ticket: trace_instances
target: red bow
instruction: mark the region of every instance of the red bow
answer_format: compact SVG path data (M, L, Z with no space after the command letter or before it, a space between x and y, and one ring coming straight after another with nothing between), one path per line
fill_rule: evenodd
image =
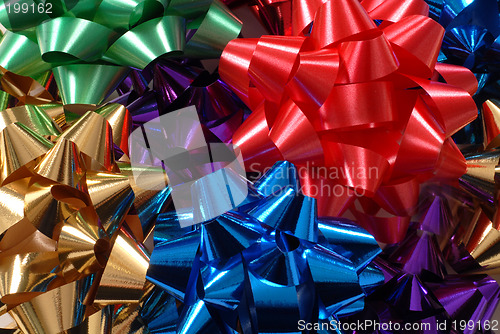
M345 0L313 1L293 1L293 29L299 36L264 36L258 39L237 39L229 43L222 56L219 69L221 77L253 111L232 139L242 151L248 171L263 171L278 160L287 160L298 166L304 194L318 198L319 216L340 216L349 208L359 223L380 241L388 243L398 242L404 237L412 211L417 203L420 183L433 178L457 178L465 172L465 161L450 136L478 116L476 106L471 96L478 87L473 74L465 68L436 63L444 32L439 24L427 17L428 7L422 0L403 1L395 0ZM309 36L304 36L312 24Z

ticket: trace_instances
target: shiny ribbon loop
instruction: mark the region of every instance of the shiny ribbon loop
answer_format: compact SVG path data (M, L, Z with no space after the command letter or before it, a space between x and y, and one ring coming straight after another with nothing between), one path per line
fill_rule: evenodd
M459 177L465 170L465 161L449 137L476 117L476 106L470 95L477 87L469 70L436 65L444 29L438 24L424 15L427 7L422 1L413 1L409 4L399 4L389 12L387 3L346 1L327 1L314 7L314 23L309 37L264 36L259 39L239 39L230 42L223 53L219 69L221 76L254 112L235 134L233 140L241 149L249 171L262 171L276 160L285 159L298 165L306 194L318 198L319 215L341 215L348 207L357 211L352 205L357 196L352 192L353 188L369 197L379 198L378 192L383 187L406 183L402 179L417 178L420 182L432 178ZM401 240L412 210L411 206L394 210L385 199L377 203L383 207L370 213L359 211L356 217L363 217L361 224L382 241L393 243ZM415 206L417 198L409 199L402 186L392 188L393 201ZM344 206L327 194L320 195L317 189L336 187L342 191ZM399 233L389 235L382 232L377 233L377 226L384 221ZM430 78L440 70L448 84ZM397 217L391 218L383 217L383 211L405 213ZM384 18L384 22L377 27L373 20ZM315 175L313 171L322 169L322 176ZM378 173L369 175L369 168ZM293 2L301 6L303 2ZM270 65L279 62L280 66Z

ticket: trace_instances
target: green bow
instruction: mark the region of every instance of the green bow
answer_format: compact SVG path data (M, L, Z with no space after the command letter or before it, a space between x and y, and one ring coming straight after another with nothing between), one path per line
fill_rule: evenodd
M142 69L159 57L218 58L228 42L240 35L241 23L220 0L78 0L1 0L0 11L0 22L7 30L0 42L0 66L17 74L36 78L48 70L52 70L64 104L82 103L89 104L100 104L127 75L131 68Z

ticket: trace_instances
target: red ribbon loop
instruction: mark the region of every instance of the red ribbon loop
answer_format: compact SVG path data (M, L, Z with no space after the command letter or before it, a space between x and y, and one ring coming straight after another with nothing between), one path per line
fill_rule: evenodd
M348 38L361 38L372 30L377 28L375 24L358 1L346 0L339 0L331 1L325 2L319 9L316 15L313 28L311 34L312 39L316 48L323 48L334 45Z
M392 82L378 81L355 84L336 86L331 90L330 94L325 102L316 113L311 113L309 118L313 123L316 130L321 131L336 129L353 130L350 128L372 128L385 124L383 123L394 121L396 114L393 102L393 87Z
M306 38L297 37L263 36L258 42L249 66L248 74L252 83L261 92L265 99L271 102L280 103L284 91L284 87L291 76L298 59L300 50Z
M380 79L396 71L399 66L398 62L392 50L389 42L381 31L377 31L376 37L370 39L362 40L347 41L340 44L339 48L339 52L342 62L342 69L345 75L338 79L336 83L357 83ZM373 57L379 59L379 66L373 66L372 61Z
M414 15L428 16L429 10L429 6L423 1L412 1L390 0L363 0L361 3L373 20L383 20L393 22L399 21L406 17Z

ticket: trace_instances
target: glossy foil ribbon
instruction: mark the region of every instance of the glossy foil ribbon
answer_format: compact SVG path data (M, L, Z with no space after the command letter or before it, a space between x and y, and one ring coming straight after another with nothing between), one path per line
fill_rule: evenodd
M487 270L497 272L500 267L500 255L497 249L500 242L500 218L498 210L499 202L499 192L500 186L499 182L500 162L499 138L500 130L500 102L495 99L489 99L483 103L481 111L483 123L482 129L483 145L479 146L475 145L476 150L471 150L469 145L464 147L467 166L467 171L460 179L460 184L462 191L447 192L448 199L456 207L458 203L462 204L461 213L457 218L460 223L461 229L457 228L453 236L454 241L451 245L450 255L451 261L459 272Z
M451 0L440 3L428 1L430 8L430 15L446 29L439 61L464 66L472 70L479 80L479 93L484 88L486 93L498 98L498 93L495 93L494 82L498 80L499 69L497 60L500 43L500 24L498 3L494 0L464 2Z
M478 90L474 97L479 108L488 99L499 99L498 88L500 69L497 62L500 43L500 24L498 2L495 0L462 2L453 0L440 2L428 1L430 8L430 16L442 25L445 29L445 34L438 61L443 63L459 65L469 68L475 75L478 81ZM480 117L454 136L455 142L460 145L468 146L467 151L478 147L489 140L483 136L483 132L481 116L487 117L480 114Z
M284 159L297 165L304 193L318 199L319 216L338 216L350 209L359 223L384 243L394 243L402 240L417 202L419 184L431 178L440 179L457 178L465 172L465 161L450 136L476 117L477 111L471 96L477 88L476 80L470 71L461 67L436 63L444 31L441 26L427 16L427 4L417 0L403 4L398 1L344 1L293 2L300 14L293 23L296 36L264 36L259 39L238 39L230 42L222 55L219 70L222 78L254 112L233 136L233 142L241 149L248 171L261 173L276 161Z
M112 101L125 105L129 111L132 118L132 127L135 128L164 114L170 112L193 105L197 110L208 141L229 143L235 131L247 117L250 111L229 87L220 79L216 73L211 74L197 61L184 59L183 61L160 59L155 64L142 71L135 70L119 85L117 90L120 96Z
M8 29L0 42L0 65L9 71L36 79L46 71L52 69L63 103L68 104L79 103L100 104L126 76L130 68L143 69L149 64L160 57L173 57L218 58L227 42L238 36L242 23L219 1L140 1L102 0L84 4L70 1L51 1L52 13L38 12L39 7L36 1L13 1L0 9L0 22ZM30 9L35 8L37 13L27 15L21 11L15 12L15 7L26 3Z
M477 333L485 328L481 325L497 322L494 313L499 301L500 287L493 278L480 272L499 267L494 258L498 259L498 252L494 243L495 228L487 223L488 219L483 215L478 215L475 219L472 197L455 188L429 183L422 192L421 205L404 240L397 247L386 247L381 255L374 261L384 274L386 283L367 298L364 312L342 320L351 323L370 320L374 322L399 324L402 329L405 323L419 323L424 332L446 332ZM448 262L459 274L449 272Z
M292 15L298 14L296 11L292 13L292 1L288 0L250 0L252 1L244 0L221 0L232 9L246 4L251 10L260 20L260 21L271 34L278 35L291 35L292 31Z
M122 144L122 139L127 140L131 120L127 109L117 103L99 107L87 106L89 110L71 123L60 122L62 129L49 115L65 115L61 105L22 106L0 111L0 232L2 236L0 243L0 264L2 274L0 278L1 314L8 312L15 322L11 327L20 329L24 333L117 333L114 328L121 328L120 334L128 332L122 318L113 318L118 314L133 313L141 299L147 295L146 272L149 265L149 255L142 243L149 231L143 231L141 221L155 217L166 202L169 187L163 183L164 190L154 191L138 188L131 177L129 164L125 161L116 161L113 148ZM115 312L119 305L125 311Z
M456 220L459 224L453 233L453 243L450 243L450 249L449 254L451 263L458 272L479 271L498 272L500 268L500 253L497 248L500 243L500 218L498 210L499 198L499 191L498 176L500 161L500 152L497 148L489 151L467 154L467 173L460 178L461 191L456 190L446 195L457 211Z
M315 199L301 194L296 167L287 162L279 162L250 187L247 199L239 207L203 224L197 228L179 228L180 214L161 214L158 218L154 234L155 244L147 279L163 290L144 304L143 313L153 334L174 331L178 333L215 333L219 332L268 333L296 332L299 319L307 322L330 321L362 310L364 297L383 281L384 276L378 268L370 264L380 251L375 239L363 229L344 219L317 219ZM182 308L177 308L166 292L182 303ZM153 320L151 313L154 308L160 309Z

